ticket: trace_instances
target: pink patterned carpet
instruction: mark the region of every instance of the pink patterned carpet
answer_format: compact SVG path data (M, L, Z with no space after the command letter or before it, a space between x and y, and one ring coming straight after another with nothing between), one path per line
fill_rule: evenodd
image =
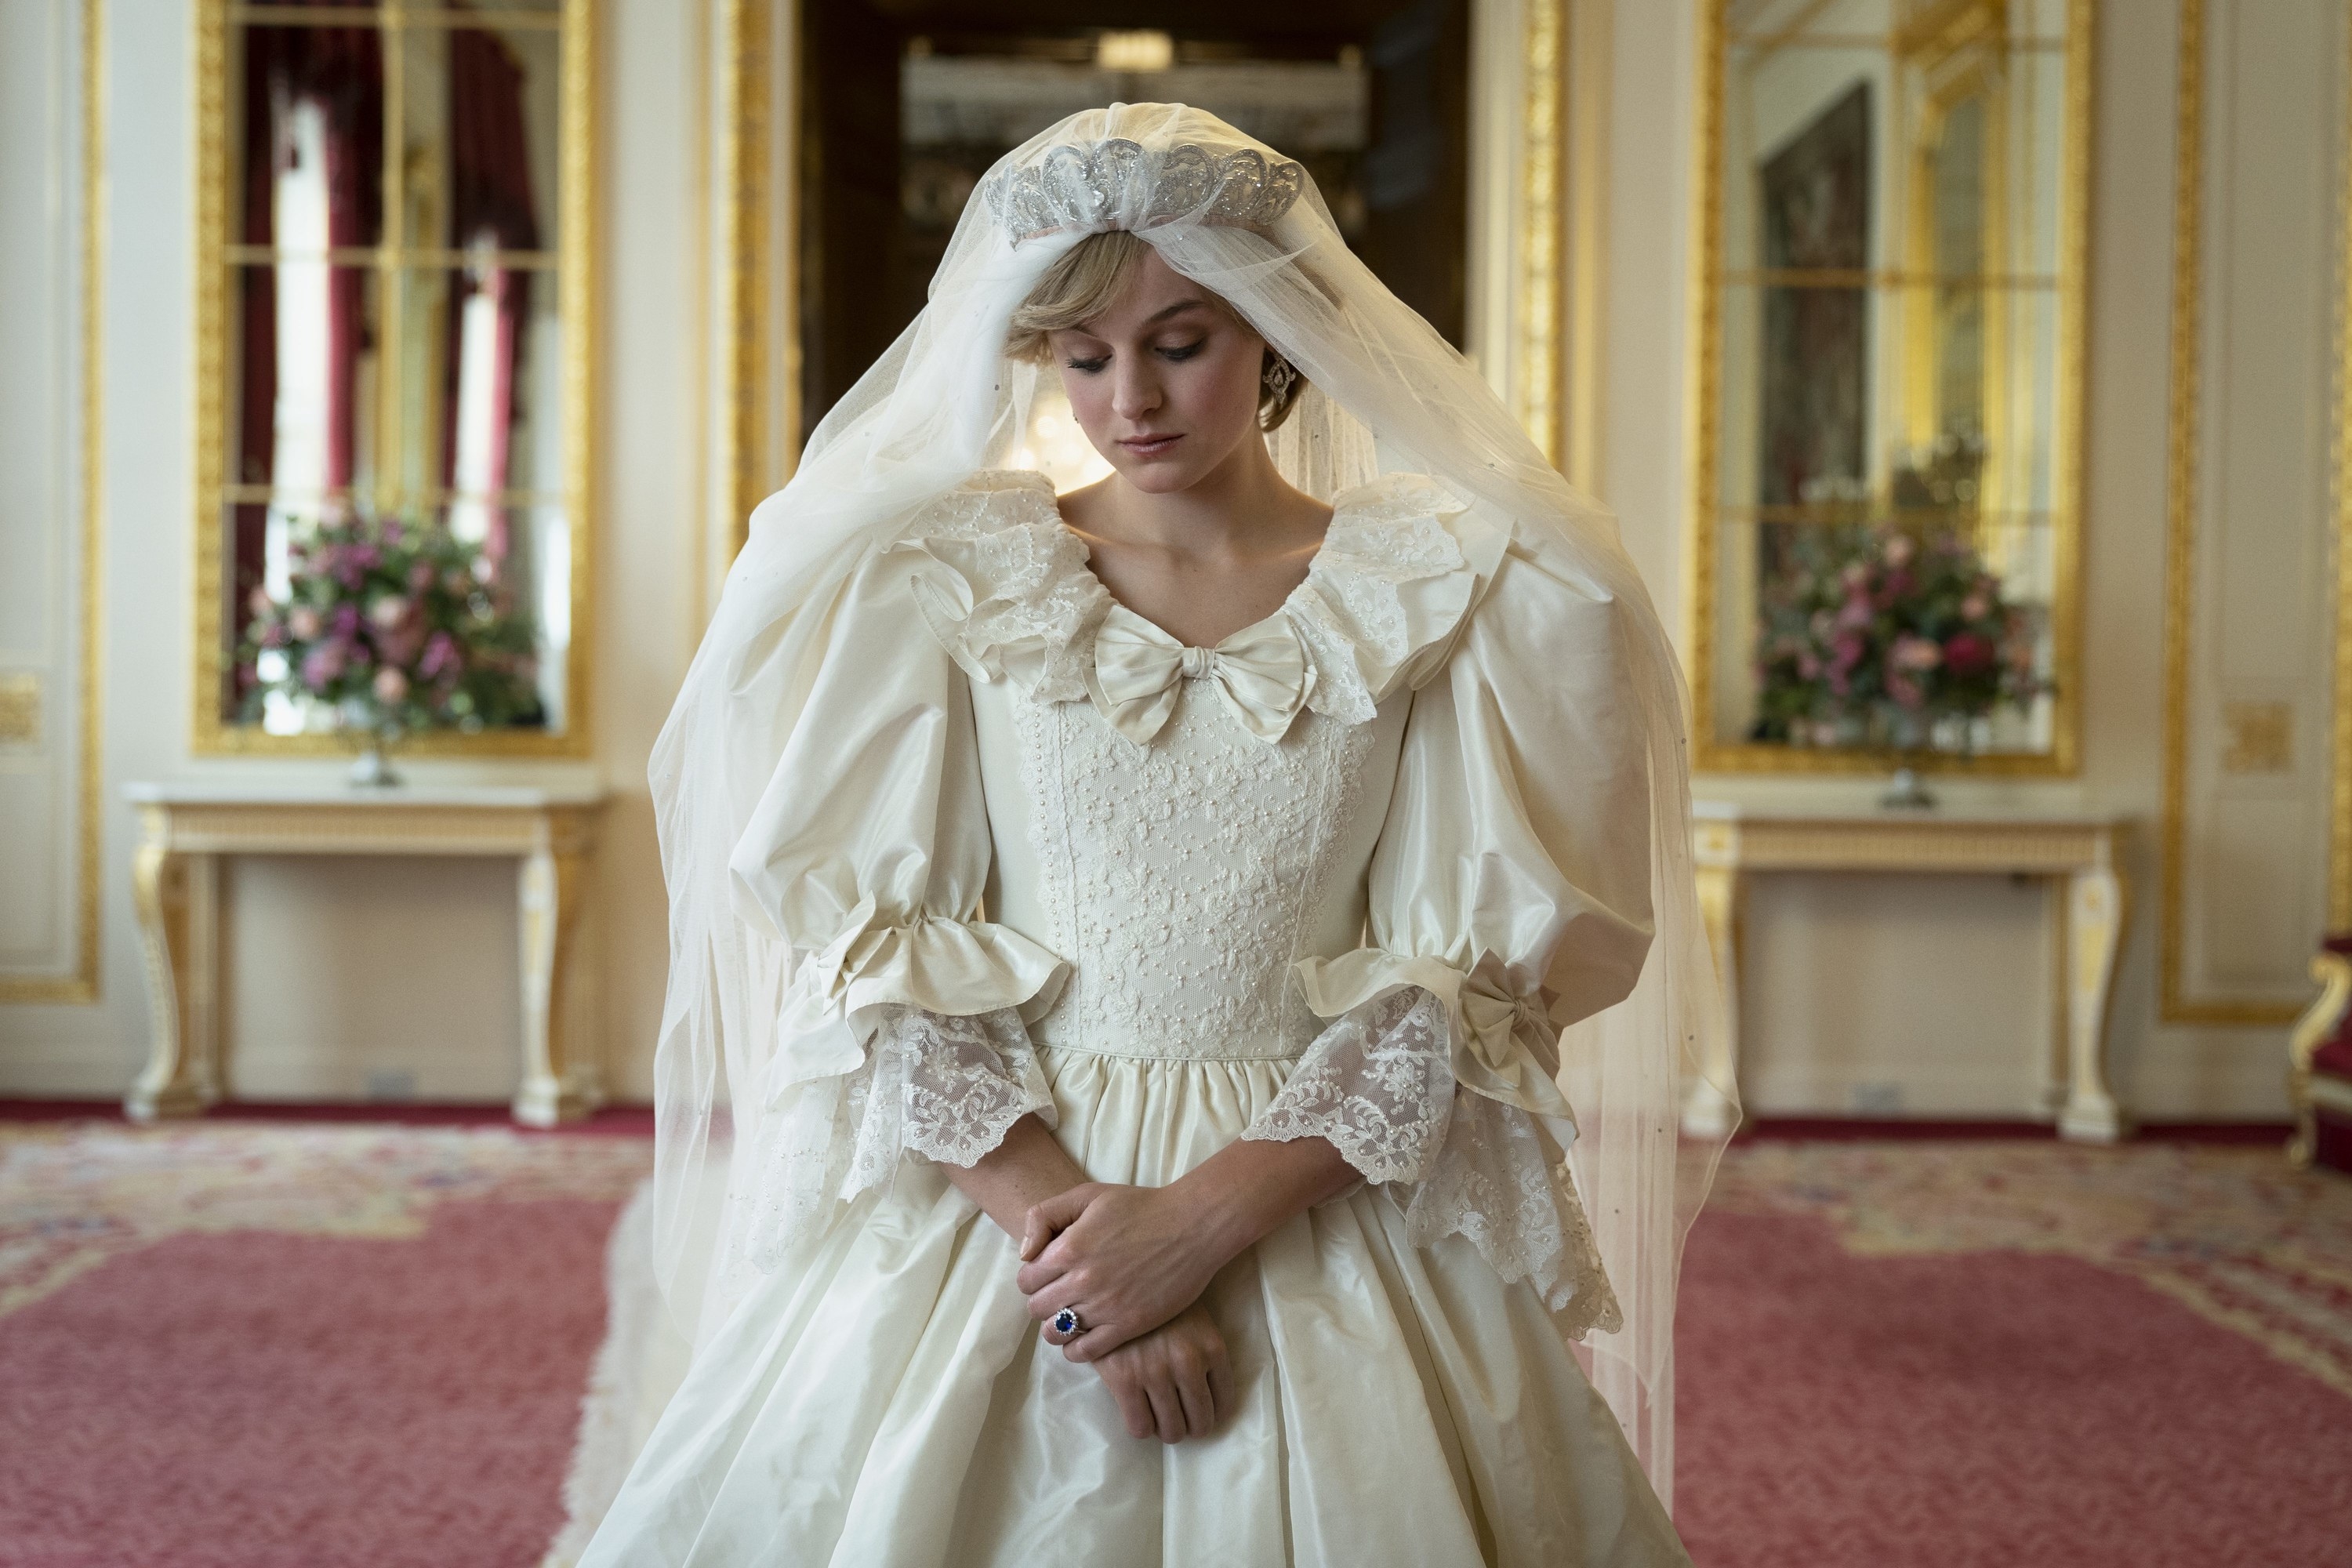
M1732 1150L1685 1262L1677 1516L1698 1568L2225 1568L2352 1562L2352 1181L2289 1172L2273 1150L2145 1142L2110 1151L2031 1141L1747 1142ZM221 1121L165 1130L0 1121L0 1568L530 1568L563 1523L565 1476L605 1314L604 1246L616 1213L650 1163L646 1139L522 1135L505 1129Z
M1759 1143L1734 1148L1686 1251L1680 1348L1678 1523L1698 1568L1945 1568L2045 1564L2076 1568L2274 1568L2352 1563L2352 1179L2289 1171L2275 1150L2150 1143L2096 1150L2046 1142L1902 1143Z
M563 1520L562 1489L590 1364L604 1329L604 1244L619 1205L651 1163L641 1138L536 1137L497 1129L219 1124L166 1129L0 1123L0 1563L14 1568L507 1568L537 1563Z

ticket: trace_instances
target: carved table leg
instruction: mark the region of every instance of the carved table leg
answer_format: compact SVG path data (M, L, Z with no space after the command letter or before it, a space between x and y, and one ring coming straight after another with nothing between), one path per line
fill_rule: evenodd
M125 1113L134 1121L199 1114L221 1097L217 1050L216 862L212 856L172 849L159 821L149 819L146 839L133 854L134 899L145 957L152 1026L150 1058L125 1097Z
M1685 1103L1682 1121L1685 1133L1695 1138L1719 1138L1731 1132L1738 1114L1733 1104L1714 1084L1736 1085L1738 1026L1738 906L1740 889L1738 867L1700 865L1696 871L1699 908L1714 956L1722 994L1724 1023L1717 1058L1706 1065L1709 1078L1693 1085Z
M518 1122L543 1127L585 1117L600 1101L593 1063L573 1060L565 1011L567 978L588 868L584 852L559 847L536 850L522 860L519 882L522 975L523 1071L511 1112Z
M2105 1033L2114 969L2125 917L2125 896L2121 877L2110 865L2099 865L2074 872L2066 881L2065 987L2068 997L2069 1083L2067 1100L2059 1121L2060 1136L2075 1142L2114 1142L2124 1134L2124 1117L2107 1081L2105 1060Z

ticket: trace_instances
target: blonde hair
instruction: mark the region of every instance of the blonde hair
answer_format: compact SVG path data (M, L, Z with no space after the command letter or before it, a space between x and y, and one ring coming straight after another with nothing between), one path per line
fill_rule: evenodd
M1125 229L1087 235L1049 268L1011 319L1004 352L1009 357L1040 365L1053 359L1047 337L1052 331L1079 328L1115 302L1149 244ZM1306 377L1295 372L1286 388L1278 396L1261 383L1258 424L1262 431L1273 431L1287 419L1306 387ZM1212 305L1234 322L1255 331L1228 301L1213 290L1203 290ZM1268 365L1278 355L1270 344L1265 351Z

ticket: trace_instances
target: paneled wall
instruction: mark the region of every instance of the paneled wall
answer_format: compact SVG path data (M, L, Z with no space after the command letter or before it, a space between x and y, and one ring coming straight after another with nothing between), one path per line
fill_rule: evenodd
M2234 1117L2281 1109L2282 1026L2326 889L2335 404L2342 245L2344 0L2204 0L2198 340L2188 615L2167 623L2175 422L2172 319L2180 0L2106 0L2097 33L2087 384L2083 772L2071 781L1950 783L1949 799L2097 807L2135 817L2134 919L2116 986L2114 1075L2129 1105L2152 1115ZM723 539L728 445L710 419L737 321L706 175L730 145L711 54L726 1L609 0L604 7L599 517L593 763L571 771L415 764L419 778L595 776L617 792L599 870L588 1001L618 1091L646 1092L666 961L665 903L643 780L645 759L692 647ZM102 447L98 468L103 764L96 1001L0 1005L0 1093L117 1095L146 1048L146 1001L128 896L128 780L221 775L257 764L191 758L189 26L184 0L92 0L105 6ZM38 667L44 689L39 742L0 746L0 975L76 973L76 566L82 526L75 442L80 36L79 0L14 0L0 8L1 365L7 483L0 502L0 675ZM1757 1110L2021 1113L2035 1110L2051 1043L2050 927L2039 896L2007 881L1766 879L1749 905L1745 1079ZM257 862L231 878L231 1053L246 1092L293 1096L382 1092L499 1100L514 1082L512 880L490 865ZM1570 0L1571 313L1565 452L1618 510L1671 624L1684 624L1694 0ZM2168 757L2179 757L2185 847L2169 893L2160 874ZM2183 660L2181 745L2168 751L2167 652ZM1769 790L1867 802L1870 783L1786 782ZM2183 1010L2206 997L2259 1003L2259 1022ZM2174 1005L2166 1007L2165 910L2178 910ZM1762 781L1716 777L1704 793L1768 799ZM43 226L27 234L21 192L38 189ZM789 121L781 81L764 125Z
M0 382L0 1003L84 1002L98 985L98 822L92 810L97 711L92 491L85 419L93 386L84 359L95 317L85 307L86 275L96 240L85 192L89 154L84 29L95 20L77 0L17 0L0 9L0 65L12 78L0 96L0 210L17 216L0 225L0 335L9 372Z

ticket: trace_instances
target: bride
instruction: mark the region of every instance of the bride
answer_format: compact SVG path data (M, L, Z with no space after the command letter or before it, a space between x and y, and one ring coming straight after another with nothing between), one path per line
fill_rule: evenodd
M762 505L656 754L652 776L672 901L672 973L658 1061L658 1272L697 1354L584 1557L584 1564L1686 1564L1668 1517L1675 1253L1717 1146L1677 1142L1676 1102L1717 1025L1691 886L1678 672L1612 523L1549 468L1466 363L1349 254L1302 168L1199 110L1146 103L1076 114L999 161L970 201L922 315L821 426L793 481ZM1012 461L1045 367L1113 473L1066 496Z

